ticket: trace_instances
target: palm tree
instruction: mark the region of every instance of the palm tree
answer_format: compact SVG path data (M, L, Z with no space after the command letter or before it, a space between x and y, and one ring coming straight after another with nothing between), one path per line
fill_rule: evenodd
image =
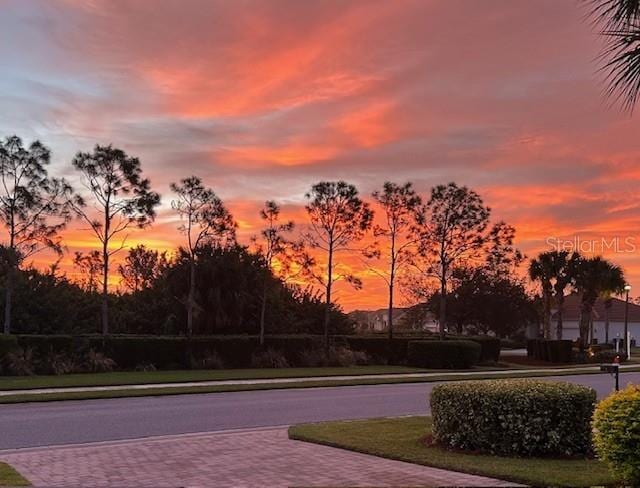
M552 271L555 281L553 285L555 302L556 302L557 310L556 338L561 341L563 333L563 314L565 297L564 293L566 288L572 284L575 279L577 262L579 262L580 256L577 252L561 251L553 251L546 254L550 254Z
M554 277L554 261L552 252L545 252L538 255L536 259L531 260L529 268L529 276L532 281L540 283L542 291L543 307L543 334L546 339L550 338L551 322L551 304L553 289L552 280Z
M626 284L620 268L614 266L608 270L608 276L605 277L605 283L609 286L601 291L601 297L604 301L605 337L605 342L609 343L610 315L610 311L612 307L613 299L613 295L618 295L623 293Z
M600 28L600 32L607 40L602 54L603 62L602 70L605 74L607 84L606 95L622 102L623 106L626 110L632 111L640 93L640 0L591 0L591 17Z
M611 293L623 288L625 284L623 272L621 268L600 257L593 257L595 258L581 259L577 262L575 287L581 296L580 339L580 347L584 347L588 344L589 329L592 328L592 320L593 310L597 299L607 293ZM593 332L591 329L591 337L593 340Z

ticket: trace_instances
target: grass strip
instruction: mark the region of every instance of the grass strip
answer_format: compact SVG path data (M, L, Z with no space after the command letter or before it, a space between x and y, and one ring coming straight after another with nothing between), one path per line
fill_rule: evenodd
M474 454L448 450L438 447L428 445L424 438L431 433L431 417L404 417L305 424L289 427L289 437L293 439L336 447L396 460L489 477L535 486L608 486L616 484L605 464L594 459L519 458Z
M30 376L20 377L10 376L0 377L0 391L64 387L103 386L121 386L139 384L172 383L203 381L288 378L322 376L357 375L396 374L423 372L428 370L401 366L353 366L349 367L287 368L275 369L268 368L258 369L198 370L141 371L126 372L84 373L55 376Z
M23 477L12 467L6 463L0 462L0 486L5 487L9 487L30 486L30 482Z
M502 378L516 378L558 376L578 374L603 374L597 371L578 372L574 371L541 373L525 373L514 371L508 374L495 375L489 372L471 377L460 374L447 373L426 378L377 378L373 376L364 376L358 379L346 380L301 380L296 382L271 384L267 383L253 384L176 387L162 387L139 390L123 389L104 391L59 392L53 393L29 394L18 394L0 397L0 404L73 400L103 399L114 398L156 396L229 392L302 388L332 387L410 383L426 383L446 381L476 380ZM635 369L632 371L640 371L640 368Z

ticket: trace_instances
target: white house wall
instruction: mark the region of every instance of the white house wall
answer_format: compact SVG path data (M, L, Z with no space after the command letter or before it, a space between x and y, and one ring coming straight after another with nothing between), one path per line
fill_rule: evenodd
M563 339L577 340L579 336L579 329L577 321L565 321L563 324ZM609 342L612 342L614 338L618 337L622 338L624 334L624 322L610 322L609 333ZM604 321L594 321L594 337L598 339L598 343L605 343L605 326ZM631 334L632 339L635 338L637 342L640 342L640 322L630 322L628 325L628 329ZM552 322L552 332L553 330L553 324Z

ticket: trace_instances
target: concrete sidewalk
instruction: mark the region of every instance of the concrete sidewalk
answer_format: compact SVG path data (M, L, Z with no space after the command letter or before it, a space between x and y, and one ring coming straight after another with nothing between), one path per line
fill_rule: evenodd
M46 388L0 391L0 398L21 395L35 396L46 394L145 390L162 389L177 389L198 387L253 386L286 385L321 383L326 387L328 382L338 385L342 382L380 380L388 380L427 381L431 379L439 381L446 381L448 377L454 380L479 378L500 378L514 375L531 376L539 375L543 376L552 375L595 373L600 372L600 367L597 365L571 368L551 368L481 371L470 371L423 373L407 373L359 375L325 376L288 378L202 381L174 383L163 383L78 387ZM639 369L639 365L621 365L620 371Z
M71 486L112 487L134 486L147 487L228 487L355 486L516 486L516 484L489 478L391 460L334 448L288 439L286 427L167 436L123 441L83 444L62 447L36 448L0 452L0 459L12 465L36 487L67 487Z

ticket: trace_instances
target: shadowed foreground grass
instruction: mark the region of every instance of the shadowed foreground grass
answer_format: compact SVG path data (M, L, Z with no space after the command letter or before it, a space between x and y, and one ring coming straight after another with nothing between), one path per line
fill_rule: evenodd
M10 466L5 463L0 462L0 486L5 487L30 486L30 483L24 478L14 469Z
M425 372L424 369L400 366L354 366L348 367L288 368L279 368L207 370L194 370L142 371L70 374L57 376L27 376L23 377L9 376L0 376L0 390L12 390L65 387L108 386L205 381L226 380L293 378L300 378L318 376L357 375L368 375Z
M463 453L426 445L424 439L431 431L431 417L405 417L304 424L290 427L289 436L293 439L327 445L392 459L473 474L485 476L536 486L594 486L613 485L614 481L605 465L598 460L521 458L513 458Z

